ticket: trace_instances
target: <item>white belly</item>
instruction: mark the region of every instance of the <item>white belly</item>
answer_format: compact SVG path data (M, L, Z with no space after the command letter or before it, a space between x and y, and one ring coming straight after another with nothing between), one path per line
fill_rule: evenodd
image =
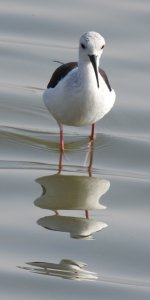
M113 105L115 101L115 93L113 90L110 92L107 87L100 75L99 82L100 80L100 86L98 89L97 86L93 90L93 83L91 83L91 86L89 85L82 86L70 85L68 80L67 84L62 81L54 88L47 89L44 93L43 98L44 98L44 102L46 106L50 112L57 121L58 123L66 125L75 126L79 126L90 125L96 122L102 118L105 114L109 112Z

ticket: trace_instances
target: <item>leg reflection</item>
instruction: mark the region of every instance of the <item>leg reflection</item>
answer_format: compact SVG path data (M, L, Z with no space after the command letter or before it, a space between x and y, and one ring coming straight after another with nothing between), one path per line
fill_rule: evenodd
M63 162L64 150L63 152L60 148L59 162L58 170L58 174L61 174L63 166Z
M87 210L85 210L85 215L86 219L89 219L89 211Z
M89 177L92 177L92 168L93 162L94 146L94 139L92 140L91 141L89 145L88 152L88 165L87 169L88 171ZM63 150L61 146L60 148L59 161L58 171L58 175L61 175L62 174L63 164L64 152L64 148ZM85 218L88 219L89 219L89 211L87 210L85 210ZM93 131L92 131L94 136L94 123L92 126ZM58 213L59 212L55 211L55 214L58 215Z
M94 147L94 140L90 143L89 148L88 159L89 157L88 171L89 177L92 177L92 169L93 161ZM86 219L89 219L89 214L88 210L85 210L85 215ZM94 125L95 124L91 125L94 126Z
M92 177L92 171L93 161L94 147L94 143L90 143L89 151L89 155L87 156L89 156L89 160L88 171L89 177Z

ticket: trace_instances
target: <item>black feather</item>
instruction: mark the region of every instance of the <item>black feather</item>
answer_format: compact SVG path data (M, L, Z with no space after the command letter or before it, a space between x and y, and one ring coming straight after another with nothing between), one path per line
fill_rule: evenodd
M54 88L60 80L64 78L70 71L78 66L77 62L69 62L71 63L67 63L60 66L55 70L47 86L47 88Z
M65 77L69 72L78 66L78 63L76 62L72 62L64 64L63 64L56 69L53 74L47 86L47 88L53 88L57 85L59 81ZM107 86L110 91L112 90L107 76L104 70L100 68L99 67L99 72L104 80Z

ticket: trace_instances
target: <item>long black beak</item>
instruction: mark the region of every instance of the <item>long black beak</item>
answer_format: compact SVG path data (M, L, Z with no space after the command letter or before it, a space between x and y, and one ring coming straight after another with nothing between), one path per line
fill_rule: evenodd
M99 87L99 83L98 74L97 63L96 56L94 55L89 55L90 60L92 64L96 77L97 83L98 89Z

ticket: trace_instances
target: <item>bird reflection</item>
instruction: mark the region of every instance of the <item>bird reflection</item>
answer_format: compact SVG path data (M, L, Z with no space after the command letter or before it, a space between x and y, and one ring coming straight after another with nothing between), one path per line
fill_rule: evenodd
M107 208L105 206L99 203L100 198L107 192L110 186L110 182L108 180L104 180L98 177L92 177L69 175L60 175L56 174L56 175L47 176L39 178L36 181L42 186L43 192L40 198L36 199L34 203L37 206L45 209L49 209L54 211L57 210L95 210Z
M93 219L88 219L77 217L72 217L56 215L52 215L54 216L47 216L38 220L38 224L47 229L57 231L66 232L70 233L70 237L76 239L92 240L93 238L92 234L101 230L106 227L107 227L107 224L103 222Z
M55 215L46 216L38 220L37 223L41 226L47 229L52 230L63 232L69 232L71 238L82 239L93 239L93 234L107 227L107 224L93 218L89 218L88 210L101 210L107 208L99 202L101 198L110 188L110 182L107 180L92 176L92 168L93 152L91 151L90 153L88 169L88 176L62 175L62 154L60 154L59 167L59 172L54 175L41 177L36 180L41 186L43 191L42 195L37 199L35 200L34 204L39 207L45 209L51 210L55 212ZM86 213L86 218L67 216L63 216L59 214L60 210L71 210L69 211L84 210Z
M54 263L44 262L30 262L26 264L30 266L28 267L18 267L22 269L32 271L30 272L35 273L43 275L53 276L60 277L64 279L79 280L94 280L98 279L98 277L96 273L84 269L87 265L84 263L79 261L66 259L62 259L59 264Z

